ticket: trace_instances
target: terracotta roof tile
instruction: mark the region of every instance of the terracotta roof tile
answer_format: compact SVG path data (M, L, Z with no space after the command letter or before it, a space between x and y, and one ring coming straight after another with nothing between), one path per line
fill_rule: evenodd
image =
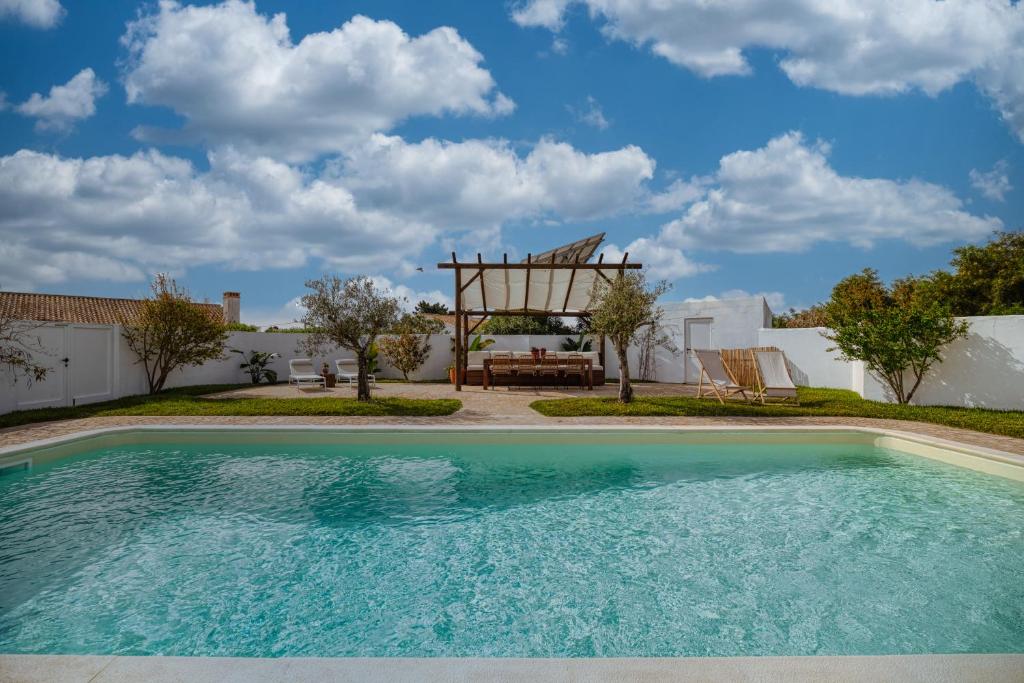
M4 318L48 322L62 322L86 324L117 324L137 317L141 308L142 300L66 295L11 292L0 292L0 319ZM222 306L218 304L198 303L195 305L208 309L210 315L219 319L223 318Z

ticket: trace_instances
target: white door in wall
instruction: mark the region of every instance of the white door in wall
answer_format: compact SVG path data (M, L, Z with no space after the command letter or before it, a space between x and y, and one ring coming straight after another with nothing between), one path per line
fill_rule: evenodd
M115 345L116 339L114 327L107 325L75 325L70 327L70 355L69 380L71 388L71 405L77 405L113 399L115 382Z
M711 349L711 332L712 318L695 318L685 320L686 372L686 383L698 383L700 376L700 368L690 351L694 349Z
M33 360L49 370L44 380L29 382L27 378L20 376L15 386L16 410L23 410L68 405L67 380L67 365L68 327L64 325L47 325L30 330L28 336L37 338L42 352L34 354Z

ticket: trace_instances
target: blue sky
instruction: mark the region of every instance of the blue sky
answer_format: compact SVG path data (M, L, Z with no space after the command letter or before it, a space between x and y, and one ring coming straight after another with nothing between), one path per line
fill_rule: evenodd
M1008 2L864 1L862 18L832 14L829 3L801 0L775 6L767 22L752 2L713 13L696 3L535 0L529 3L272 2L183 5L114 1L0 0L0 92L0 288L118 296L141 295L152 272L169 270L197 296L216 300L225 288L243 292L243 317L262 324L291 320L305 279L327 272L372 275L404 297L449 296L450 274L433 268L450 253L521 256L605 230L611 256L626 250L675 284L669 299L764 292L776 309L819 302L839 278L870 265L889 278L943 267L955 246L984 240L993 229L1020 230L1024 221L1024 9Z

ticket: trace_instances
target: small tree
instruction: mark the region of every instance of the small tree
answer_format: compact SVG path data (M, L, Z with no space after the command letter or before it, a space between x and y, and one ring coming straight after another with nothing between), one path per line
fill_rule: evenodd
M492 316L477 329L481 334L494 335L555 335L570 334L573 330L558 316L502 316Z
M222 358L228 334L222 319L212 314L208 308L196 305L186 291L178 286L175 281L164 274L157 274L151 286L152 297L143 300L141 312L136 319L122 321L124 338L146 370L149 394L160 392L172 371L187 366L198 366L208 361Z
M36 355L48 355L38 337L30 334L39 324L19 321L7 316L0 316L0 366L6 366L12 383L16 383L20 377L25 377L29 386L34 381L43 381L50 369L36 362Z
M383 336L378 342L380 351L390 364L402 372L404 380L408 381L410 372L413 372L423 365L430 353L429 335L443 332L445 326L440 321L415 314L405 314L392 331L394 336Z
M662 310L656 306L657 299L671 288L667 282L661 281L649 287L643 272L629 271L613 279L610 283L600 280L595 288L595 304L590 317L590 328L593 334L605 336L609 338L615 350L619 365L619 391L618 400L622 403L629 403L633 397L628 361L628 349L636 337L639 328L648 324L657 327L662 315Z
M417 304L415 309L417 313L426 314L439 314L443 315L448 314L448 308L445 304L441 303L430 302L425 300L420 300Z
M305 328L313 330L301 346L311 355L317 355L332 345L351 350L356 356L358 371L357 398L362 401L370 400L368 377L369 350L381 333L392 328L398 321L399 301L378 290L370 278L363 276L354 277L343 281L336 276L324 275L321 279L306 281L306 287L313 291L301 297L305 313L300 321Z
M941 349L956 339L966 336L968 324L955 319L947 306L922 294L915 279L908 278L894 282L891 288L886 288L872 268L838 282L833 290L831 299L825 306L829 331L823 335L836 345L828 350L838 350L843 360L862 360L869 370L886 383L897 401L903 405L910 402L924 377L933 364L941 361Z

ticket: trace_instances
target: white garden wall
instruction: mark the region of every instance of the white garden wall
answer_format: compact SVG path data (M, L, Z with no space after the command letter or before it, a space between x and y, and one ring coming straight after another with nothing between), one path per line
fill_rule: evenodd
M959 318L969 323L968 336L951 344L943 351L943 362L933 366L915 395L912 403L920 405L945 405L999 409L1024 410L1024 316L981 316ZM848 363L837 359L836 354L825 350L830 344L821 336L822 328L803 329L763 329L759 331L759 346L776 346L786 352L796 384L851 389L872 400L891 401L887 388L859 363Z
M37 354L37 361L51 369L46 381L29 384L23 377L16 384L0 369L0 414L23 409L82 404L146 393L148 389L144 371L122 337L119 326L97 325L35 324L31 334L40 338L46 353ZM277 371L280 382L288 378L288 359L307 356L300 347L309 335L294 333L231 332L226 348L246 351L256 350L281 354L268 366ZM250 378L239 366L242 357L237 354L226 353L225 358L174 372L167 381L166 388L204 384L244 383ZM429 337L431 350L424 365L409 377L416 381L443 380L448 378L448 368L452 361L452 335L440 334ZM492 348L527 351L533 346L560 350L566 335L503 335L492 337L497 342ZM335 359L354 357L350 351L330 349L312 359L318 368L326 361L333 371ZM397 379L402 375L380 356L377 377ZM66 367L61 360L70 359Z
M14 385L0 368L0 414L15 410L101 401L146 392L145 375L115 326L46 324L34 330L49 351L38 359L52 370L46 381L30 385L23 379ZM712 348L739 348L751 346L775 346L786 352L795 381L801 385L852 389L868 399L889 400L882 384L864 370L863 364L843 362L826 350L831 344L821 336L822 329L758 329L753 337L735 321L745 319L748 325L763 324L763 316L754 305L734 308L732 314L703 307L674 311L664 330L673 344L656 348L656 382L682 382L684 377L684 344L680 323L689 317L712 317ZM967 338L950 345L944 352L945 361L935 366L918 391L914 402L924 405L952 405L1024 410L1024 316L965 317L971 327ZM282 356L272 364L282 382L288 377L288 359L304 356L299 347L307 335L283 333L232 332L227 348L276 352ZM247 382L249 378L238 366L241 359L237 354L227 354L227 358L173 373L167 387ZM430 336L431 352L424 366L410 377L415 380L444 380L452 358L452 336L446 334ZM492 337L497 342L491 349L526 350L536 346L559 351L566 335L505 335ZM610 344L606 351L606 377L618 378L618 363ZM352 356L351 352L334 350L313 359L317 365ZM639 349L630 350L630 371L635 379L639 374ZM401 374L381 360L380 378L398 378ZM61 359L69 358L66 368Z
M767 328L759 330L756 346L770 346L782 349L785 353L794 382L801 386L808 386L851 389L855 370L854 364L839 359L836 354L827 351L831 343L821 335L826 328L811 328L779 329Z

